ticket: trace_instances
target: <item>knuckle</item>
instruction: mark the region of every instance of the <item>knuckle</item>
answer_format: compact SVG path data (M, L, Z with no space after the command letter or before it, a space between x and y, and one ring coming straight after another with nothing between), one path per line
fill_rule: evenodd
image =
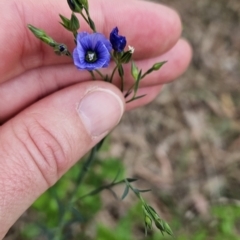
M66 150L63 146L63 139L59 139L60 137L51 130L46 127L37 120L35 119L31 119L26 126L26 140L24 143L25 147L30 154L32 159L40 172L50 188L59 178L64 169L66 169L68 165L68 160Z

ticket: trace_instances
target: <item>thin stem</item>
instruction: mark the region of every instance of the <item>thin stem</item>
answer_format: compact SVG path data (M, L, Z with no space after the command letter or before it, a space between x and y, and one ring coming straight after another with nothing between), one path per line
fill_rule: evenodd
M84 164L82 168L78 178L76 182L76 185L75 189L71 195L72 195L71 199L71 203L74 202L74 198L76 193L79 189L79 188L83 181L91 165L92 165L96 158L95 157L98 150L99 150L103 143L105 139L104 137L98 144L93 147L90 153L90 154Z
M117 182L114 182L100 187L84 195L79 198L80 199L86 198L86 197L95 195L104 190L109 189L117 185L121 184L125 182L125 179L121 180Z
M134 97L133 98L125 102L128 103L129 103L135 100Z
M121 80L121 89L120 87L122 93L124 90L124 81L123 76L120 76Z
M76 182L75 188L71 194L69 204L67 208L65 208L61 218L60 221L59 225L55 233L55 238L53 238L57 240L61 239L62 234L62 230L64 226L64 223L65 217L68 211L76 200L76 196L75 196L87 173L90 167L93 163L95 159L96 153L100 148L102 145L105 138L98 143L98 144L93 147L87 159L83 165L83 166Z
M89 26L89 21L88 20L81 11L80 13L83 18L88 24Z
M147 72L143 74L141 78L142 80L148 73Z
M96 69L95 71L99 74L104 81L105 81L105 77L104 76L100 71Z
M96 31L95 24L94 23L90 16L89 12L85 7L84 9L87 15L88 19L88 23L91 28L95 33Z
M77 31L73 31L72 34L73 32L74 40L74 41L77 46L77 40L76 42L77 37L77 33L78 35Z
M113 77L118 67L118 65L116 65L111 75L109 82L112 83Z
M137 193L136 191L132 186L126 178L125 181L125 182L128 186L134 193L141 201L142 203L146 203L145 202L138 191Z
M93 71L87 71L90 73L93 80L96 80L96 78Z

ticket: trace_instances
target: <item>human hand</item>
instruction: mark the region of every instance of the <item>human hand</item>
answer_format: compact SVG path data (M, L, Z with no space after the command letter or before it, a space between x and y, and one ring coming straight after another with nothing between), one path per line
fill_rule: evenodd
M159 92L163 84L173 80L184 72L190 62L191 50L187 42L179 38L181 33L181 23L177 14L172 10L164 6L132 0L121 1L115 0L90 0L91 15L96 24L98 31L107 36L114 27L118 26L121 35L126 36L128 44L135 47L134 59L139 67L145 70L157 62L165 60L169 61L160 71L152 73L142 81L138 95L147 94L145 97L125 105L121 92L114 86L108 83L100 81L90 81L92 76L87 72L77 70L69 58L55 56L51 48L37 40L27 28L28 23L45 30L53 38L70 46L71 51L74 46L71 34L66 32L59 23L58 13L69 16L70 12L66 1L52 0L37 1L33 0L10 0L0 2L1 27L0 32L1 59L0 68L0 209L0 238L3 238L10 227L29 206L45 191L51 186L75 163L110 131L119 121L124 111L144 105L153 100ZM126 75L126 85L131 85L131 76ZM81 31L88 29L86 25L82 24ZM113 80L117 86L119 78Z

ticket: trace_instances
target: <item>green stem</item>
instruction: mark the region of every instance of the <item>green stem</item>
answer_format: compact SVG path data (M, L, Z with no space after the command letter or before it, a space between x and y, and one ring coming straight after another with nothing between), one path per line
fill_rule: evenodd
M62 230L64 226L65 217L68 211L72 206L75 201L77 200L76 198L76 194L78 191L90 167L93 163L95 159L96 153L99 150L103 143L105 139L104 137L96 146L95 145L92 149L87 159L83 165L83 166L76 182L75 188L71 194L69 204L67 208L65 208L61 218L60 221L59 225L55 233L55 235L54 240L57 240L62 239Z
M78 178L76 182L76 185L75 189L71 195L71 199L70 201L72 204L75 200L76 194L79 189L79 188L83 181L90 167L93 163L95 161L96 157L95 157L98 150L99 150L103 143L105 139L104 137L98 144L93 147L87 159L83 165L83 168L82 166L81 171Z
M93 80L96 80L96 78L93 71L87 71L90 73Z
M142 202L144 202L143 198L141 197L140 193L136 192L134 188L132 186L126 178L125 181L126 185L128 185L128 186L134 193L141 201Z
M141 78L142 80L148 73L147 72L143 74Z
M96 69L95 71L99 74L104 81L105 81L105 77L104 76L100 71Z
M112 83L113 77L115 73L118 68L118 65L116 65L111 75L109 82Z
M122 93L124 90L124 81L123 76L120 76L121 80L121 89L120 87Z
M85 7L84 9L87 15L88 19L88 23L91 28L95 33L96 31L95 24L94 23L90 16L89 12ZM89 23L92 22L93 24L93 25Z
M88 24L89 26L89 21L88 20L81 11L80 13L83 18Z
M134 98L131 99L127 101L126 102L126 103L130 103L130 102L134 101Z
M114 183L113 181L113 183L102 186L84 195L79 198L80 199L86 198L86 197L95 195L104 190L109 189L117 185L121 184L125 182L125 179L124 179L122 180L121 180L117 182Z

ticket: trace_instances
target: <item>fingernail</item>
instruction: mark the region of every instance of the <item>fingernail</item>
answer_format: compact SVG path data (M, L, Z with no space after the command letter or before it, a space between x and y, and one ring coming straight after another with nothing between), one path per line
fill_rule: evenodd
M120 97L110 90L98 88L91 91L86 94L81 101L79 105L78 110L80 116L83 124L85 125L86 129L92 137L96 137L103 134L107 134L111 129L117 125L121 118L124 110L124 106L122 101Z

